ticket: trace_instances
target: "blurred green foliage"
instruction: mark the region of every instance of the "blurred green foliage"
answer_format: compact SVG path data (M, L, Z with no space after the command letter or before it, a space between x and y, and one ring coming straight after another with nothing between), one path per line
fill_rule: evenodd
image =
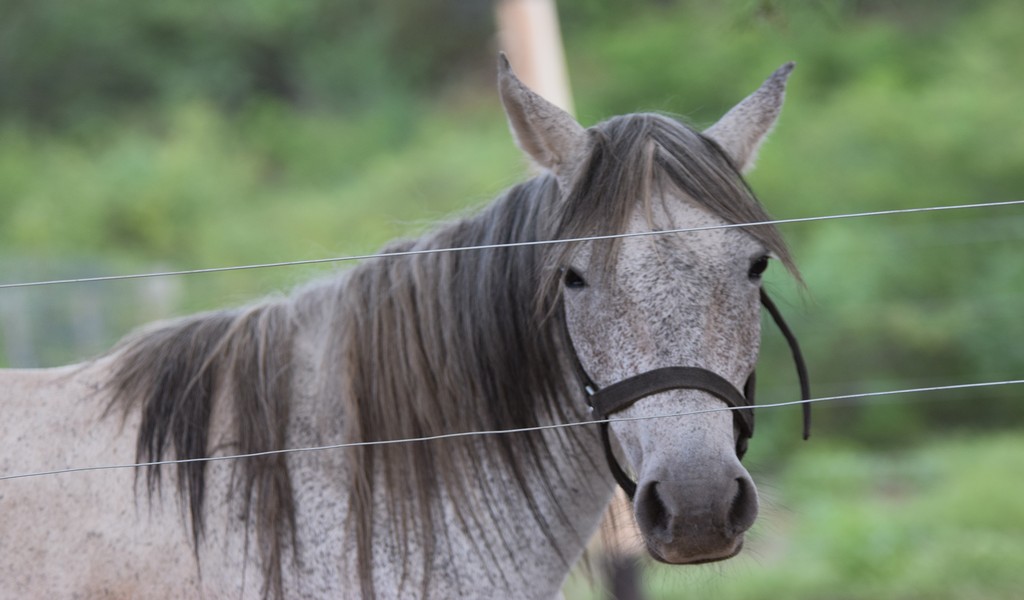
M277 0L134 2L127 0L0 0L0 281L269 262L364 253L395 236L416 234L444 216L481 204L525 174L523 161L509 139L493 88L494 48L491 3L483 0L312 0L300 3ZM559 4L578 111L585 125L622 111L657 110L679 114L699 125L709 124L784 61L797 61L783 118L749 179L766 204L780 218L1016 199L1024 192L1024 43L1016 0L944 1L763 0L614 2L562 0ZM809 286L803 293L776 270L766 283L787 312L808 354L816 396L1021 377L1024 363L1024 260L1024 211L1015 207L784 226ZM1021 416L1018 387L818 407L818 436L847 435L874 443L897 444L935 428L1000 426ZM235 304L331 269L324 267L186 277L179 312ZM794 398L795 383L782 341L767 327L759 376L762 402ZM764 412L754 446L767 460L797 444L796 411ZM117 325L90 347L56 341L43 355L49 365L99 351L138 322L118 308ZM29 306L73 291L23 290Z
M486 0L303 0L222 0L212 4L198 0L175 0L171 2L134 2L130 0L4 0L0 7L0 111L55 126L67 126L78 119L151 109L185 101L203 100L223 109L236 108L257 97L278 99L297 106L349 111L376 101L379 97L420 91L459 70L466 60L480 61L480 49L490 37L490 3Z
M776 475L761 480L762 516L749 534L743 554L727 562L705 567L681 568L648 563L644 578L650 600L692 597L728 600L821 599L852 600L885 599L982 600L1019 598L1024 556L1019 550L1024 530L1024 506L1018 501L1024 489L1021 479L1007 475L1024 471L1024 441L1018 433L965 439L955 438L896 452L824 444L798 455ZM581 577L565 588L569 600L602 597Z

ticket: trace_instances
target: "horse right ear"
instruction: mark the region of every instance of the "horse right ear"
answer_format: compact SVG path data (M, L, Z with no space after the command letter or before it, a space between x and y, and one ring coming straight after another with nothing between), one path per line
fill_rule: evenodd
M574 172L585 156L588 145L588 137L583 127L568 113L546 100L523 84L514 73L505 54L500 52L498 68L499 91L512 132L520 148L531 157L535 163L553 173L565 189Z

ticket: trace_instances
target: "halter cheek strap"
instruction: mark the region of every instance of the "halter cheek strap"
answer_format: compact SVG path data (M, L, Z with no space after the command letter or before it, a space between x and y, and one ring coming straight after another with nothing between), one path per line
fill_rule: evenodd
M588 375L574 351L577 372L586 392L588 403L594 415L601 419L608 419L611 414L623 410L644 397L676 389L696 389L709 393L733 408L733 419L739 433L736 444L736 454L741 460L746 451L749 439L753 434L753 408L755 392L755 376L752 372L741 393L730 383L718 374L699 367L677 366L658 368L620 381L600 389ZM810 396L806 366L797 341L775 305L762 289L760 299L789 344L797 370L803 400L807 400ZM636 494L636 484L619 465L611 445L608 421L601 424L602 442L611 473L630 499ZM803 439L809 438L810 420L810 404L804 403L803 408Z

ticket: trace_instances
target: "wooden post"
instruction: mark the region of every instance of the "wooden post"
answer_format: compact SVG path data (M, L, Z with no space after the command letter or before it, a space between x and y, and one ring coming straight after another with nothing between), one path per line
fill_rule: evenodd
M574 115L574 109L557 13L554 0L498 0L496 11L500 46L508 54L510 61L518 76L525 84L549 101Z

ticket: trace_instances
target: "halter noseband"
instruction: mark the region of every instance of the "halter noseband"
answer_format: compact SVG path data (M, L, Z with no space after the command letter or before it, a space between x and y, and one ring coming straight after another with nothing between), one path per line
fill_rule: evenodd
M697 389L713 395L732 408L734 423L739 432L736 445L737 456L742 459L747 449L748 441L753 434L753 408L755 396L755 373L751 373L745 384L743 394L718 374L700 367L676 366L659 368L636 375L601 388L588 376L569 338L575 360L576 370L586 393L587 402L595 416L606 421L601 424L602 443L612 476L631 500L635 495L636 484L619 465L611 445L608 419L611 414L623 410L644 397L675 389ZM807 370L798 342L776 306L762 289L759 298L789 344L796 367L803 401L810 398ZM803 439L808 439L810 430L810 404L803 403Z

